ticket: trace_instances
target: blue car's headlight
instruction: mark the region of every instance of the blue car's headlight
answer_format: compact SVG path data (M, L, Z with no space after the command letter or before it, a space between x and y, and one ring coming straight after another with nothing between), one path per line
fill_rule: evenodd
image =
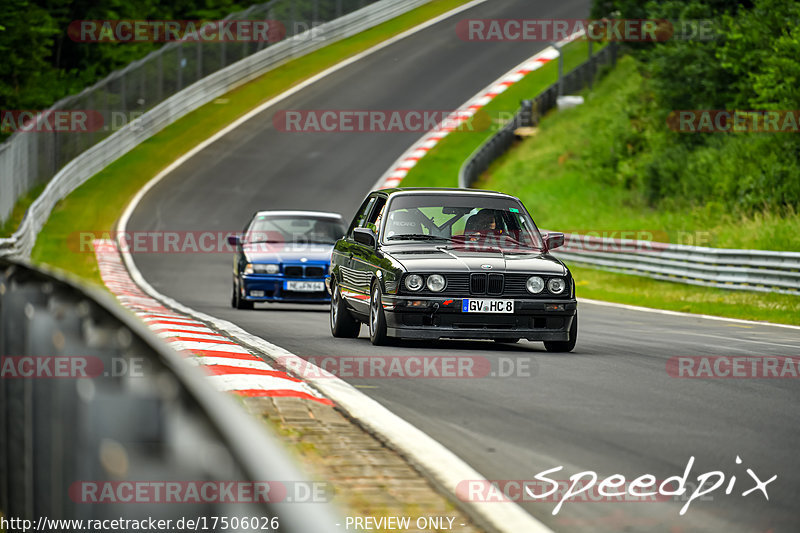
M248 263L244 270L244 274L251 274L255 273L266 274L275 274L279 273L280 269L279 264L254 264Z

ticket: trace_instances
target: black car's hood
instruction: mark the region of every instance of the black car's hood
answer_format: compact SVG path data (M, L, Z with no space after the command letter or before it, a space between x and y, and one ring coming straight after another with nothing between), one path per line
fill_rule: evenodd
M444 246L440 247L411 248L385 251L409 272L520 272L526 272L556 275L566 275L566 270L562 263L550 255L537 251L526 252L522 253L496 250L492 251L483 250L481 251L467 250Z

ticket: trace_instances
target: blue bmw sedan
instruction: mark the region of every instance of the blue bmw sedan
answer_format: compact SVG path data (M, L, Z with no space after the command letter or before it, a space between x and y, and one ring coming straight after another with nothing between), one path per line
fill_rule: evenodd
M326 289L325 281L330 275L331 252L334 244L346 231L341 215L334 213L307 211L261 211L256 213L248 223L242 235L229 236L229 242L236 247L233 265L232 307L239 309L252 309L255 302L330 303L330 296Z

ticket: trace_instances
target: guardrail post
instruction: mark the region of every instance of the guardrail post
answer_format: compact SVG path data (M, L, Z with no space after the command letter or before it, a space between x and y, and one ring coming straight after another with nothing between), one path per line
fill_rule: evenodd
M533 101L529 99L524 99L526 100L521 100L520 105L521 107L519 115L519 120L516 126L521 127L527 126L528 127L533 126Z

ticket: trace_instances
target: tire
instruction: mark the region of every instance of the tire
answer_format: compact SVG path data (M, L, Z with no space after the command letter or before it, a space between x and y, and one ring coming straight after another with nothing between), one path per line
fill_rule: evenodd
M577 338L578 317L576 313L569 331L570 340L566 341L545 341L544 343L545 349L549 352L555 352L560 353L571 352L574 348L576 344Z
M520 338L497 338L493 339L496 343L507 344L512 344L516 343L520 341Z
M332 291L330 310L330 328L333 336L339 338L357 338L360 332L361 324L355 320L347 309L344 301L341 296L338 284L334 284Z
M238 291L234 283L232 294L232 300L231 305L235 308L241 310L250 310L254 309L254 303L252 302L246 301L241 298L239 289Z
M371 294L369 317L369 332L370 340L373 345L380 346L389 344L389 338L387 334L387 329L385 315L382 305L380 283L374 282Z

